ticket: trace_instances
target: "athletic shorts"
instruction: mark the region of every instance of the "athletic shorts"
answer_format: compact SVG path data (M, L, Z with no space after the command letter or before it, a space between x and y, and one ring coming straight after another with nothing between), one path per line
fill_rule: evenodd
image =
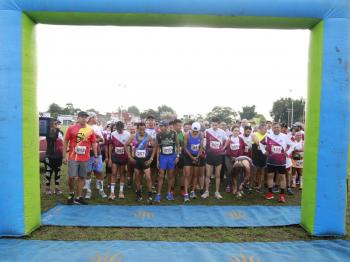
M175 168L175 163L177 155L178 154L166 155L160 154L159 159L159 168L162 170L174 170Z
M184 157L184 166L188 166L201 167L205 166L205 159L201 157L199 157L197 162L195 163L193 163L193 161L188 154L185 154ZM191 156L195 157L194 155Z
M184 165L184 154L180 154L178 163L177 163L176 167L179 169L183 169Z
M88 161L84 162L72 160L69 160L68 163L68 176L70 177L74 177L78 176L82 178L84 178L88 175L87 174Z
M59 170L62 165L62 159L64 158L60 157L52 157L48 156L50 157L46 157L44 161L44 164L48 166L53 170Z
M221 155L216 155L209 152L207 152L206 160L206 164L210 165L215 167L221 165L223 162L223 156Z
M267 172L269 173L273 173L277 172L279 174L286 174L286 170L287 171L285 166L281 166L267 165Z
M139 170L145 170L151 167L149 166L151 165L147 165L144 163L150 159L149 157L147 158L135 158L136 162L135 164L135 168Z
M112 163L118 165L126 165L128 163L128 159L120 158L119 158L114 154L113 153L111 157L112 159Z
M87 172L89 173L93 171L96 172L101 172L99 173L103 172L103 164L102 155L99 155L98 158L98 163L96 164L94 163L95 159L94 157L90 157L90 159L88 163Z

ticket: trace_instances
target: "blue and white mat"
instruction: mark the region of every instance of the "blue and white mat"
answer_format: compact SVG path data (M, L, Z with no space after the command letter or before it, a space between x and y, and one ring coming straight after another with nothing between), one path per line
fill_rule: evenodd
M71 206L65 205L57 205L42 215L42 225L67 226L111 227L255 227L282 226L300 224L301 210L299 206L206 206L202 205L192 206L179 205L169 206L133 206L99 205L75 205Z
M0 239L0 261L6 261L10 262L21 261L65 261L63 262L80 261L98 262L105 261L121 262L136 261L149 262L162 261L199 261L203 262L207 261L234 262L262 262L267 261L271 262L292 261L350 261L350 241L338 240L329 241L325 240L305 242L306 241L286 242L279 242L233 243L167 242L135 241L44 241L28 240Z

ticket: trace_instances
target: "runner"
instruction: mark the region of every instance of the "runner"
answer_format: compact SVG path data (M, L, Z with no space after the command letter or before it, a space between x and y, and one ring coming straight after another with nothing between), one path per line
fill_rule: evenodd
M103 162L100 143L101 144L105 143L104 142L104 138L99 126L97 124L97 117L95 113L91 112L89 116L87 124L91 126L96 136L97 150L98 158L98 162L96 165L93 151L91 149L90 152L90 159L87 170L87 177L86 177L84 189L86 189L86 192L85 199L91 199L92 195L91 184L91 177L92 173L94 173L96 177L96 187L99 191L99 193L102 198L106 198L107 196L104 191L103 186L104 177L103 170Z
M128 162L128 157L127 148L125 148L125 143L129 140L130 136L129 132L125 131L123 122L119 121L116 124L116 130L111 135L111 143L109 146L109 165L112 166L111 185L109 200L115 200L115 187L117 172L120 176L120 182L119 199L125 199L124 191L125 175L126 170L126 166Z
M101 144L101 149L102 159L105 164L105 173L107 177L108 185L109 190L110 188L110 182L112 169L111 168L109 165L109 158L108 160L109 155L108 151L109 149L109 145L111 142L112 123L113 122L109 121L106 126L102 133L104 138L104 142L105 143Z
M90 158L90 148L92 145L94 160L94 162L97 166L98 162L98 157L96 139L95 133L91 127L87 125L87 118L89 115L85 112L81 111L78 114L77 124L73 124L68 128L64 139L63 156L63 163L66 164L68 163L68 184L70 192L67 202L69 204L73 204L73 203L86 205L87 203L82 196L83 192L83 188L85 180L87 173L87 169ZM77 188L77 197L75 197L75 188ZM76 186L76 177L78 177L78 182ZM69 150L67 149L69 144ZM68 155L65 153L68 152Z
M157 136L156 142L157 150L157 159L159 169L158 186L158 190L157 195L155 201L160 203L161 199L161 191L165 174L167 172L168 179L168 183L167 200L174 201L174 196L170 189L174 186L174 173L175 167L179 160L179 146L178 137L175 131L169 131L169 125L167 121L163 120L159 124L161 131Z
M190 199L195 199L196 197L195 191L198 179L200 168L205 166L205 162L202 156L203 148L203 135L200 130L201 130L200 123L194 122L191 127L191 131L185 134L184 139L184 146L183 144L184 152L184 170L185 174L184 185L184 202L188 202ZM192 188L190 196L189 197L188 190L191 184Z
M185 134L189 132L191 129L191 124L193 123L187 122L184 124L183 131Z
M294 193L291 187L291 183L292 177L291 179L292 165L292 160L290 155L289 155L287 156L286 157L286 176L287 188L287 192L289 195L293 195ZM282 123L281 126L281 133L286 134L289 140L291 138L288 126L286 123ZM288 151L289 150L291 146L289 145L288 145L286 150Z
M184 134L182 131L182 121L178 119L176 119L172 122L173 128L173 130L177 133L179 144L179 155L180 153L178 164L177 162L175 173L175 186L177 181L181 180L180 181L180 194L183 198L185 193L184 188L184 161L183 147L184 141ZM174 195L174 188L172 188L172 192Z
M127 185L128 189L131 189L133 182L134 172L135 167L133 162L129 161L128 160L127 169ZM136 131L136 128L134 124L129 123L127 126L127 131L131 134L129 135L134 135ZM129 154L132 150L132 146L130 145L131 146L128 149Z
M146 175L145 176L148 189L148 196L147 201L150 205L153 201L152 196L152 185L150 164L151 164L154 158L156 151L154 150L150 154L149 144L154 144L152 137L145 132L145 123L137 123L137 132L131 136L125 146L127 148L132 145L132 152L127 151L128 153L129 161L133 163L135 167L136 172L135 176L136 190L137 188L136 195L138 202L142 201L142 186L141 188L142 180L142 174Z
M293 148L292 157L293 166L292 169L292 187L296 189L296 187L297 176L298 174L300 186L299 184L299 190L302 190L303 186L303 166L304 146L304 142L302 138L302 133L298 131L295 135L295 140Z
M45 174L46 182L46 194L51 195L52 193L50 185L51 183L51 179L53 172L55 175L55 188L54 193L61 196L62 192L60 186L61 169L63 156L63 133L60 129L61 123L59 120L55 120L52 127L51 127L49 132L46 137L47 147L44 165L45 165L46 175Z
M156 143L156 136L158 132L159 134L159 130L157 131L158 125L156 122L154 117L150 115L146 119L146 130L145 130L148 135L150 135L153 140L153 143L149 143L149 148L151 155L153 150L157 150L151 145L155 145ZM153 162L151 164L151 169L152 187L152 191L153 193L157 193L156 187L157 185L157 176L158 172L157 163L157 159L154 158Z
M240 130L240 134L243 134L246 126L248 126L249 123L247 119L242 119L241 122Z
M260 148L267 156L267 169L268 175L267 180L268 188L268 192L265 196L265 199L273 199L274 197L272 190L274 182L274 177L276 171L279 176L276 181L279 182L280 190L280 195L278 201L283 203L286 202L285 196L286 182L286 158L291 152L292 148L287 151L287 145L293 146L292 142L285 134L281 133L281 127L279 123L273 123L273 135L267 135L265 140L260 143Z
M252 130L251 126L247 125L244 127L244 131L241 137L244 142L244 150L242 156L245 156L247 160L242 160L242 165L244 166L245 170L245 179L244 183L245 187L248 191L251 194L252 190L251 186L253 182L250 180L252 179L251 174L252 145L253 141L252 140L252 135L251 137Z
M266 162L267 158L265 154L260 150L259 144L263 141L264 141L267 134L267 128L266 124L263 123L258 126L258 131L253 134L252 137L253 144L252 145L252 161L254 168L254 181L253 185L254 185L257 192L261 193L266 169Z
M231 192L238 197L242 196L240 191L237 187L237 177L233 177L232 175L232 171L233 165L235 162L236 158L243 155L244 153L245 146L243 138L239 136L240 132L240 128L237 124L232 127L232 134L226 142L225 148L226 147L225 163L227 171L227 180L226 192Z
M228 138L224 130L218 128L219 119L213 117L212 122L212 128L205 130L206 144L206 172L205 191L201 198L209 198L209 188L210 176L215 168L215 199L221 199L223 198L219 192L220 186L220 175L222 163L222 157L225 151L225 142Z

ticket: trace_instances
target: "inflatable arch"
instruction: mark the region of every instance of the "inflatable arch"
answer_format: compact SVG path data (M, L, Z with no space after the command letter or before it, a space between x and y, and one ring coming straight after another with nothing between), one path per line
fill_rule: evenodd
M0 161L1 172L0 207L0 235L17 236L28 234L40 225L40 192L38 148L38 118L36 102L35 27L36 23L71 25L173 26L189 26L249 28L310 29L311 33L307 111L305 162L305 178L302 205L302 226L311 234L316 236L331 235L344 235L346 231L346 184L348 155L350 79L349 69L350 63L350 0L147 0L0 0Z

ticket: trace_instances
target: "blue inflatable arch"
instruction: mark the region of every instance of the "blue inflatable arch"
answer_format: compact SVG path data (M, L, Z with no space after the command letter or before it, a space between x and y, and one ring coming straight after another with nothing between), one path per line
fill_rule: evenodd
M40 225L40 187L38 149L38 118L36 102L35 27L36 23L83 25L191 26L248 28L311 29L307 110L306 139L304 176L305 182L302 203L302 225L311 235L344 235L346 231L346 189L349 125L349 110L350 6L350 0L160 0L0 0L0 95L2 99L0 105L0 164L1 168L0 213L0 235L12 235L16 236L28 234Z

